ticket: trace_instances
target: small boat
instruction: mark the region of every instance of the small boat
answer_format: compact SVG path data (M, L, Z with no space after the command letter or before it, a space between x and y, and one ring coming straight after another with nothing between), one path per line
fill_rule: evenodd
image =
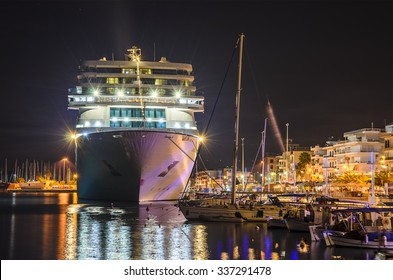
M309 232L309 226L311 226L315 225L313 222L307 221L304 220L299 218L294 218L288 217L285 219L284 220L289 231L294 232L292 231L303 232Z
M268 218L267 221L267 227L270 228L278 228L287 229L287 227L286 223L284 219L276 218Z
M338 246L351 247L365 248L382 249L393 249L393 232L380 232L364 233L356 230L347 233L342 236L334 235L329 236L332 241L334 245Z
M330 241L329 236L334 235L342 236L347 232L346 230L342 231L326 225L327 226L319 225L310 225L309 228L311 239L313 241L320 241L324 240L326 244L326 246L332 246L333 244L331 240Z
M383 249L378 251L377 250L375 257L376 260L393 260L393 250L389 250Z
M393 235L391 219L392 219L393 208L387 207L373 207L371 208L363 208L347 209L333 210L331 214L348 213L350 214L349 218L345 219L349 225L349 229L344 234L336 232L337 231L324 232L325 240L327 245L343 246L348 247L368 248L381 249L379 248L389 249L393 249Z
M311 203L306 203L304 204L299 204L298 207L288 212L284 217L285 222L287 227L289 231L306 232L310 231L309 227L315 225L321 224L322 220L322 212L317 210Z
M206 221L206 217L210 216L214 218L219 217L224 217L230 219L236 218L240 218L248 222L267 222L267 217L271 216L278 217L281 209L284 209L279 206L275 205L265 205L243 206L228 204L230 205L224 205L220 204L210 205L206 204L198 205L189 205L186 203L180 203L179 208L187 220L200 220L202 216Z

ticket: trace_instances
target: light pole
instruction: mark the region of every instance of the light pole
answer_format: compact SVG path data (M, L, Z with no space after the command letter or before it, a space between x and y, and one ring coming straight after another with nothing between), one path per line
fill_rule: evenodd
M370 199L370 203L373 205L375 202L375 183L374 166L374 153L375 152L371 151L370 159L371 167L371 182Z
M73 177L76 181L78 177L77 173L78 171L77 167L78 159L78 139L80 136L80 134L73 133L71 136L71 138L74 142L75 146L75 163L74 161L75 171L76 173ZM201 136L201 141L203 140Z
M73 134L72 133L71 138L74 142L75 146L75 160L74 164L75 166L75 170L77 170L77 155L78 143L78 139L79 135Z
M327 156L324 156L323 160L324 166L324 171L325 187L324 193L326 197L328 194L328 160Z

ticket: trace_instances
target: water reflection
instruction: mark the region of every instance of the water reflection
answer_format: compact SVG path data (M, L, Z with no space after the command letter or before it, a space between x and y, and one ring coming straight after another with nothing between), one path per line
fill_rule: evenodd
M309 233L297 233L279 229L267 229L266 224L242 223L244 224L187 222L177 208L172 203L139 205L100 203L76 203L74 194L49 194L51 195L31 196L21 195L0 197L0 215L2 224L1 231L1 248L0 252L2 259L103 259L112 260L143 259L155 259L159 260L170 259L202 260L211 259L257 259L267 260L290 259L310 260L319 259L373 259L376 253L372 250L352 249L336 247L327 247L322 243L311 242Z

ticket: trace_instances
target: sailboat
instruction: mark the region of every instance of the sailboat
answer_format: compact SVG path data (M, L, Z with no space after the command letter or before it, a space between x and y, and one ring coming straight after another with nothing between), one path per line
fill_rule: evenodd
M240 99L242 67L242 58L244 34L240 34L236 46L237 48L239 45L239 57L238 80L236 100L235 123L235 130L234 153L233 160L232 183L231 200L229 204L224 201L214 204L201 202L200 204L191 203L187 201L180 201L179 206L180 210L187 220L196 220L220 222L243 222L247 221L260 222L266 222L268 218L278 218L284 216L282 215L288 211L287 207L279 201L278 197L268 197L268 199L263 202L252 202L242 205L236 199L236 175L238 156L239 128Z

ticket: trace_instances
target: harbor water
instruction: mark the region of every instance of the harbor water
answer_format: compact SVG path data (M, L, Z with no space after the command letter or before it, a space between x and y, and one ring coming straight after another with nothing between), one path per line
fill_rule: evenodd
M169 203L161 203L135 204L115 202L92 202L78 201L76 193L4 193L0 193L0 217L1 225L0 254L2 260L220 260L224 259L239 260L283 259L288 260L328 260L337 259L362 260L375 259L376 251L372 249L363 249L339 247L327 247L323 242L311 242L309 233L290 232L285 229L268 229L266 223L188 222L173 202Z

